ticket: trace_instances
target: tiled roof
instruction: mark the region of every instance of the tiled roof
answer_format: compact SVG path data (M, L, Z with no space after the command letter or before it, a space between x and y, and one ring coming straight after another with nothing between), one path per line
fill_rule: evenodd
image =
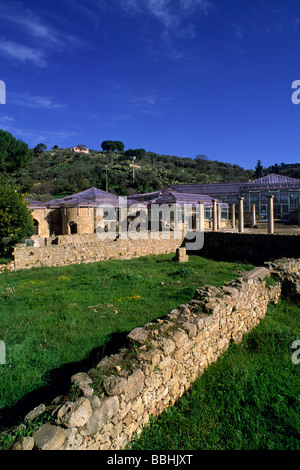
M25 198L25 200L30 208L46 208L46 203L44 202L34 200L29 198Z
M90 189L68 196L59 199L55 199L48 201L44 203L36 203L36 201L29 200L29 206L33 208L36 207L58 208L61 207L98 207L103 204L108 204L112 206L117 207L120 205L120 201L119 197L111 193L106 192L101 190L97 188L90 188ZM131 204L134 202L132 200Z

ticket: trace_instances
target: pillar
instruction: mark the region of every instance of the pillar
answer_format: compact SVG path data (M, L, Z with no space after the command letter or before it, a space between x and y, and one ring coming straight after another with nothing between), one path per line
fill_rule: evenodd
M256 206L254 203L252 206L252 226L254 227L256 224Z
M197 220L197 230L201 231L199 232L204 232L205 228L205 214L204 203L201 201L199 201L199 223Z
M213 199L213 226L212 228L215 233L217 230L217 216L218 218L217 211L217 200L215 199Z
M238 227L239 233L243 233L244 231L244 199L245 198L241 197L239 199L239 229Z
M274 196L268 196L268 232L269 234L273 234L274 232Z
M235 229L236 227L236 215L235 211L236 209L236 205L234 204L232 204L232 228Z
M218 232L221 228L221 205L219 204L217 204L217 226Z

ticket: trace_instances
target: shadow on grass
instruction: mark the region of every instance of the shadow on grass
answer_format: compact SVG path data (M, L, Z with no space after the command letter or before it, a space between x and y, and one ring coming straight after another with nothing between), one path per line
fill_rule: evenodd
M71 386L71 376L80 372L86 372L97 365L105 356L109 356L113 354L117 354L122 347L125 347L128 342L127 336L129 332L125 333L114 333L110 335L110 341L99 347L92 350L86 358L80 361L69 363L51 371L47 375L47 385L31 392L27 394L16 404L11 407L0 409L0 432L13 426L19 425L23 421L27 413L42 403L46 405L51 403L54 398L59 395L67 395Z

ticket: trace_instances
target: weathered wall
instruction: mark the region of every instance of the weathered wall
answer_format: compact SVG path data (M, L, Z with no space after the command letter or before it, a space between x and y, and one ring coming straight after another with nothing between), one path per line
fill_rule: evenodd
M141 256L156 254L174 253L181 244L183 240L171 238L166 240L162 238L161 233L159 239L152 239L149 233L147 239L143 239L133 240L129 238L126 240L100 240L95 233L92 235L77 235L57 237L52 240L57 240L58 245L49 245L41 247L25 247L24 245L16 246L14 252L14 257L15 269L28 269L34 267L49 266L61 266L80 263L96 262L108 259L128 259Z
M274 234L237 233L235 232L205 232L204 245L202 249L197 253L201 256L213 258L217 260L236 261L244 261L253 263L257 265L273 259L277 259L281 257L294 258L300 258L300 235Z
M164 318L134 330L128 335L132 345L122 349L119 354L104 358L97 366L86 373L79 373L72 377L71 381L79 386L80 396L76 399L61 403L59 397L52 402L52 420L41 427L33 437L25 438L15 444L13 449L42 450L84 450L88 449L101 450L122 450L129 444L135 433L139 433L148 422L151 415L157 415L180 397L204 370L220 356L229 346L231 342L239 342L247 332L254 328L265 315L269 304L278 302L281 294L282 281L285 277L299 279L300 260L282 260L271 264L270 269L258 268L238 279L219 288L208 286L197 289L194 297L188 305L181 305ZM98 377L103 377L102 390L96 394L95 389ZM34 416L47 407L42 405L28 416ZM271 282L265 281L273 272L278 276Z
M53 237L45 239L46 246L38 247L26 247L22 245L16 247L14 253L15 269L23 269L42 266L60 266L79 263L97 262L107 259L129 259L135 257L153 254L174 253L184 240L171 238L166 240L162 238L162 233L158 240L152 239L149 231L147 239L133 240L129 238L125 240L100 240L96 234L91 234ZM205 232L203 248L197 252L193 250L189 253L221 260L250 262L258 265L264 262L281 257L300 257L300 235L239 233L229 232Z

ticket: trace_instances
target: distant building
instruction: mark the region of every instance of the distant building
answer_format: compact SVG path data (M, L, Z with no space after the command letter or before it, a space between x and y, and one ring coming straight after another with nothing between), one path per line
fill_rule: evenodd
M89 149L88 149L85 147L73 147L69 150L76 152L77 153L83 153L87 154L89 153Z

